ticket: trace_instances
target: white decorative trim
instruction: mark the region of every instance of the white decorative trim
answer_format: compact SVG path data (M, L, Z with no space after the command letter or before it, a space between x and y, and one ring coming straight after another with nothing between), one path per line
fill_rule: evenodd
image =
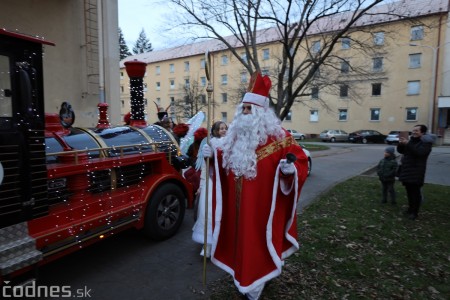
M269 106L269 102L267 97L258 94L247 92L244 96L242 102L243 103L248 103L256 105L261 107L268 108Z

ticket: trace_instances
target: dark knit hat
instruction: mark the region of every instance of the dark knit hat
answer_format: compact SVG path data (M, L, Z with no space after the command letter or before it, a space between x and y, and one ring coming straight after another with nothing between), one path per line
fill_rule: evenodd
M385 152L391 154L392 156L395 152L395 148L391 146L392 147L387 147L385 150Z

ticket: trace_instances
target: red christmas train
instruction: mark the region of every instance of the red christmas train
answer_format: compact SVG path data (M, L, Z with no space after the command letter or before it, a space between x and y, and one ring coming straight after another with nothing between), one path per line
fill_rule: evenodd
M192 187L181 175L180 170L185 167L185 160L174 137L164 129L156 125L148 126L139 114L143 109L132 107L142 105L142 82L135 70L130 71L131 84L136 84L132 98L131 125L110 128L106 115L107 104L99 104L100 118L97 128L72 128L75 115L68 103L63 104L60 114L44 114L42 63L42 44L54 45L47 41L0 29L0 282L16 280L22 276L32 273L38 266L131 227L140 229L151 238L161 240L173 236L181 226L186 208L192 207L193 198ZM138 62L132 66L140 68Z

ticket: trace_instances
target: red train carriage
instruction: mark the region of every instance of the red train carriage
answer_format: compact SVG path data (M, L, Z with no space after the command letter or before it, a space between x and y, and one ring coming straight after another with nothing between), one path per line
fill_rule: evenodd
M179 147L172 135L159 126L131 126L90 128L72 128L60 114L49 114L44 118L42 66L42 44L52 44L42 40L0 29L0 282L9 281L43 264L130 227L140 229L151 238L160 240L174 236L183 221L186 207L192 207L192 186L179 174L184 160L179 155Z

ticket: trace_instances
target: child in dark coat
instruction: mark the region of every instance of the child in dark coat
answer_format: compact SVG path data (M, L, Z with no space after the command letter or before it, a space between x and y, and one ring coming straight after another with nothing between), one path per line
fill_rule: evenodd
M381 159L377 167L377 174L382 184L382 203L387 203L388 193L390 194L391 202L394 206L396 203L396 193L394 187L396 171L398 166L395 155L395 147L387 147L385 150L383 159Z

